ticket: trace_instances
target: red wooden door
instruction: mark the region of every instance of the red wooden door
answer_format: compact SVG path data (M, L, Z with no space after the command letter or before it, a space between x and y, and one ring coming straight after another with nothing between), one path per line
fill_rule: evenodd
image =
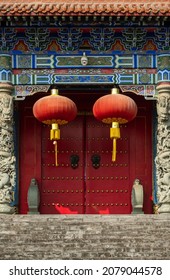
M40 188L41 192L41 197L40 212L43 214L84 214L84 195L85 191L84 172L84 138L85 140L84 131L84 116L79 116L73 122L62 127L60 127L61 133L61 138L58 142L58 159L59 165L57 168L54 163L55 162L54 153L54 147L52 143L49 139L50 126L43 125L42 136L42 157L41 161L42 167L42 179ZM75 155L79 157L78 166L75 168L71 166L71 156L75 156Z
M112 142L109 135L111 127L95 120L93 116L87 118L86 149L86 161L87 165L86 170L86 214L126 214L131 213L131 190L135 179L139 178L144 188L144 213L152 213L152 204L150 198L152 194L152 143L151 108L151 103L141 100L138 104L138 114L135 120L129 123L120 126L121 134L121 138L117 140L117 157L114 163L111 160ZM92 155L101 155L100 167L96 169L92 165L91 159Z
M130 145L129 144L129 130L127 125L121 126L121 138L117 142L117 157L116 162L113 163L111 160L112 146L112 141L109 136L110 130L110 126L97 121L96 121L92 115L87 121L87 137L88 141L86 143L87 148L86 159L87 163L86 180L86 190L87 188L86 197L86 209L87 213L98 214L96 213L107 214L125 214L130 213L131 209L130 197L131 189L132 185L130 181L130 173L129 152ZM97 155L99 154L101 159L100 163L100 167L96 169L91 163L91 158L93 154Z
M36 178L39 185L41 201L39 211L43 214L125 214L131 213L131 191L134 180L139 178L144 187L144 213L152 213L152 207L150 199L152 191L152 143L151 112L152 104L141 98L135 96L138 107L138 114L135 120L127 124L121 126L121 139L117 140L117 159L115 163L111 162L112 141L109 136L110 127L97 121L92 115L83 113L77 116L75 120L67 125L60 127L61 131L61 139L58 143L58 155L59 167L55 167L54 150L53 143L49 139L49 133L50 127L41 124L32 116L32 106L34 102L25 101L20 108L21 123L20 128L20 213L27 214L27 193L31 178ZM92 159L94 155L100 155L100 165L97 169L93 166ZM78 167L72 168L70 160L72 155L79 157Z

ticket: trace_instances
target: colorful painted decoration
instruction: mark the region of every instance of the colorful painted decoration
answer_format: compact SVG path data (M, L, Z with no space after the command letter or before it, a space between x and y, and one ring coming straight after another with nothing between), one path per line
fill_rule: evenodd
M126 123L132 120L136 117L137 112L137 108L136 104L133 99L129 97L122 94L119 94L119 90L117 88L113 88L111 94L103 96L96 101L93 107L93 113L96 118L104 123L108 124L112 124L112 126L110 129L110 138L113 139L113 144L112 161L116 161L116 140L120 138L120 132L119 123L122 124Z
M67 123L71 121L76 117L77 113L77 108L75 103L70 99L66 97L58 95L58 91L57 89L53 89L51 90L51 94L52 95L41 98L34 104L33 109L33 113L35 117L36 118L43 123L49 125L49 123L52 127L50 131L50 140L53 140L53 143L55 147L55 160L56 166L58 166L57 155L57 142L60 138L60 132L59 125L62 125Z

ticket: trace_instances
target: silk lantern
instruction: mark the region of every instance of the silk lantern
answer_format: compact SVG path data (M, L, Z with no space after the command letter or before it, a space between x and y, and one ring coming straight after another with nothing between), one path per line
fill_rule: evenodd
M46 125L51 125L50 136L50 140L53 140L53 143L55 147L55 162L56 166L58 166L57 155L57 142L60 138L60 132L59 125L63 125L66 124L71 121L76 117L77 113L77 108L75 103L70 99L66 97L58 95L58 91L57 89L53 89L51 90L51 94L52 95L41 98L37 101L36 102L33 107L33 113L35 117L36 118L43 123L48 124Z
M106 95L98 99L95 103L93 107L93 113L96 118L104 123L108 124L112 124L112 126L110 129L110 138L114 140L113 141L112 161L116 161L116 140L120 138L120 131L119 124L123 124L128 122L132 120L136 117L137 111L137 106L133 99L125 95L121 94L119 94L119 92L118 88L113 88L111 92L111 94Z

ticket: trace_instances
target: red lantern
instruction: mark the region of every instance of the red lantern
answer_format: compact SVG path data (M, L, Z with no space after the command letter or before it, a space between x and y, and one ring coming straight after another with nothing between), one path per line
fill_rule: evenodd
M58 90L56 89L52 89L51 91L51 95L49 96L44 97L40 99L34 104L33 109L33 113L36 118L43 123L52 125L52 129L50 131L50 140L54 140L53 144L55 145L55 146L56 167L58 165L57 158L57 142L60 138L60 130L58 126L58 125L62 125L67 123L75 118L77 114L77 108L74 102L70 99L66 97L58 95Z
M100 98L96 101L93 107L93 113L96 118L101 121L105 123L110 124L112 123L112 127L110 129L110 136L112 140L113 138L113 146L112 161L116 161L116 139L120 138L120 134L119 123L122 124L132 120L136 117L137 112L137 108L136 104L133 99L127 96L120 94L119 93L119 89L116 88L112 89L112 94L107 95Z

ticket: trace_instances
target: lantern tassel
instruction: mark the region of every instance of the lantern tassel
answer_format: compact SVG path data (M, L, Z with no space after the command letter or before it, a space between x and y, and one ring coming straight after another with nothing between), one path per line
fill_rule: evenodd
M112 156L112 160L113 162L116 161L116 140L120 138L120 132L119 123L117 122L112 122L112 127L110 129L110 138L113 139L113 145Z
M54 124L56 123L52 124L52 129L50 131L50 140L56 140L54 141L53 142L53 143L55 147L55 165L58 166L57 153L58 153L57 148L57 140L61 139L60 138L60 129L58 128L58 124Z
M112 157L112 161L115 162L116 160L116 138L113 138L113 146Z
M54 141L53 143L55 147L55 165L58 166L58 162L57 155L58 151L57 150L57 141Z

